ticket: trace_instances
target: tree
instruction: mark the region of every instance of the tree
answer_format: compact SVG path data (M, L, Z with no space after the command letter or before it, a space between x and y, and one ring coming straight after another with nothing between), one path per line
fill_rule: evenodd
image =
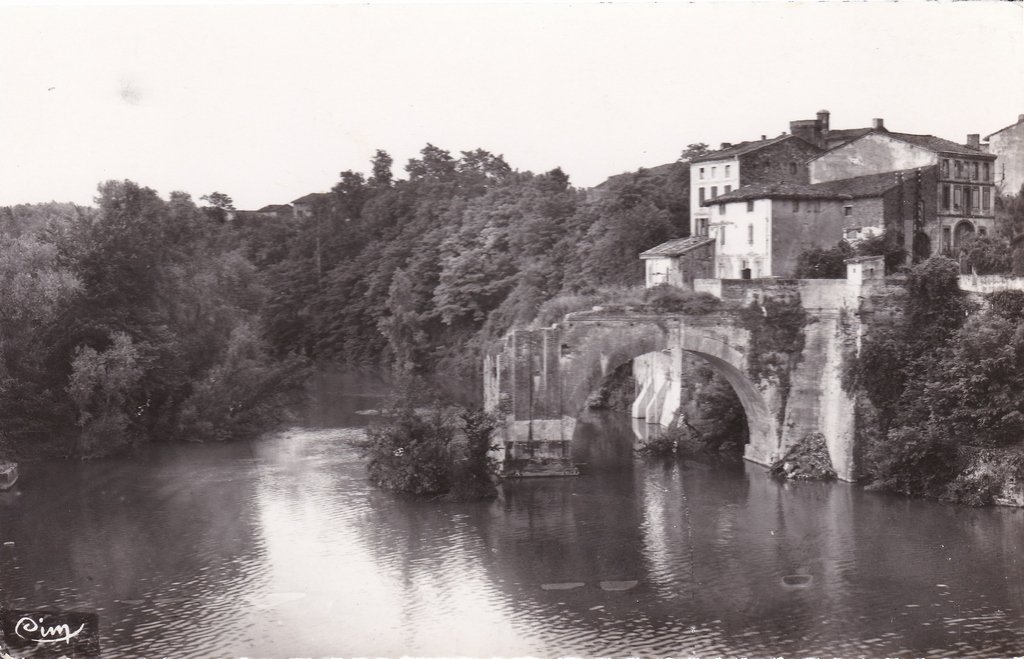
M372 186L382 188L386 188L391 186L393 182L393 175L392 171L393 161L392 157L384 150L378 149L372 161L372 173L368 183Z
M233 200L229 195L215 191L206 195L201 196L199 200L206 202L209 206L225 210L236 210L233 204Z
M677 162L690 163L696 158L706 155L711 152L707 144L702 142L698 143L691 143L683 150Z

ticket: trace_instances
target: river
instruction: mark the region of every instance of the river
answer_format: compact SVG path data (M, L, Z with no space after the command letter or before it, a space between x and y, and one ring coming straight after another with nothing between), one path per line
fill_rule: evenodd
M633 457L628 422L613 415L589 415L579 425L573 451L587 472L579 478L536 479L509 484L495 502L463 504L407 500L370 487L360 456L350 443L371 416L355 413L384 405L384 390L353 379L321 379L301 427L259 440L225 445L158 445L127 458L25 464L16 491L0 494L0 543L0 581L0 605L21 609L63 609L99 613L103 657L252 657L384 655L619 655L874 656L1003 655L1024 653L1024 510L973 509L871 493L847 484L780 484L755 465L670 464Z

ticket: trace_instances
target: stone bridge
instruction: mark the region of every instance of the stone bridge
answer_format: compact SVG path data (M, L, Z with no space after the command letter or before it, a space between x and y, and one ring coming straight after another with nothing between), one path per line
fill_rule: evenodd
M834 468L841 479L854 481L856 474L854 443L854 402L841 387L843 353L856 349L860 334L859 302L865 278L858 273L844 280L697 280L694 288L715 294L726 302L720 310L707 315L661 314L596 310L570 315L552 327L514 330L485 359L485 406L506 415L502 439L506 453L567 456L575 425L588 397L615 368L647 353L690 354L699 356L732 385L745 410L750 434L744 457L765 466L782 456L792 444L811 432L824 434ZM754 380L750 367L751 331L745 328L739 311L769 297L799 299L807 317L802 351L792 362L787 389L771 378ZM647 393L653 403L679 395L679 383L670 376L668 385Z

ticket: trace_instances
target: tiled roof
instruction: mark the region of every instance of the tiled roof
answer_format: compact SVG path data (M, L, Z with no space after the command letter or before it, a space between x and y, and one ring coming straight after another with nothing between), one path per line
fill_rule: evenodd
M986 141L992 136L1021 124L1024 123L1024 115L1021 115L1021 118L1016 122L998 130L984 137Z
M704 206L745 200L782 198L783 199L847 199L851 196L809 185L786 183L771 183L767 184L748 185L704 202Z
M329 193L311 193L290 202L293 204L310 204L315 203L318 199L329 196Z
M845 195L851 198L858 198L879 196L898 185L900 177L908 178L914 176L917 169L908 169L899 171L880 173L813 184L812 187L837 194ZM927 168L920 168L924 171L935 166Z
M995 159L995 155L986 153L974 148L931 135L923 135L889 132L887 132L888 135L900 140L910 143L935 152L948 153L969 156L982 156Z
M291 206L287 204L272 204L260 208L257 212L265 213L282 212L287 212L292 210Z
M714 238L703 236L689 237L676 239L665 242L640 254L640 258L670 257L678 256L690 251L698 247L714 242Z
M829 130L824 136L826 141L842 140L844 142L851 141L862 136L875 131L873 127L866 127L864 128L845 129Z
M705 155L694 158L691 162L693 163L734 158L745 154L750 153L791 138L800 139L792 135L782 135L774 138L762 140L742 142L727 148L712 152Z

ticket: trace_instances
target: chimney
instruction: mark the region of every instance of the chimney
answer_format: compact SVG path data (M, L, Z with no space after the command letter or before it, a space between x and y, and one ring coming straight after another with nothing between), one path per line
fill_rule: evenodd
M884 118L872 118L872 128L876 130L885 130L884 123Z
M763 141L767 139L766 135L762 134L760 139Z
M967 137L966 145L971 148L980 150L980 134L968 134Z
M1024 122L1024 114L1019 114L1018 119L1018 123Z
M730 148L732 147L732 143L728 142L722 142L720 146L720 149L725 149Z
M817 121L822 135L826 135L829 131L829 126L830 112L824 109L817 112Z

